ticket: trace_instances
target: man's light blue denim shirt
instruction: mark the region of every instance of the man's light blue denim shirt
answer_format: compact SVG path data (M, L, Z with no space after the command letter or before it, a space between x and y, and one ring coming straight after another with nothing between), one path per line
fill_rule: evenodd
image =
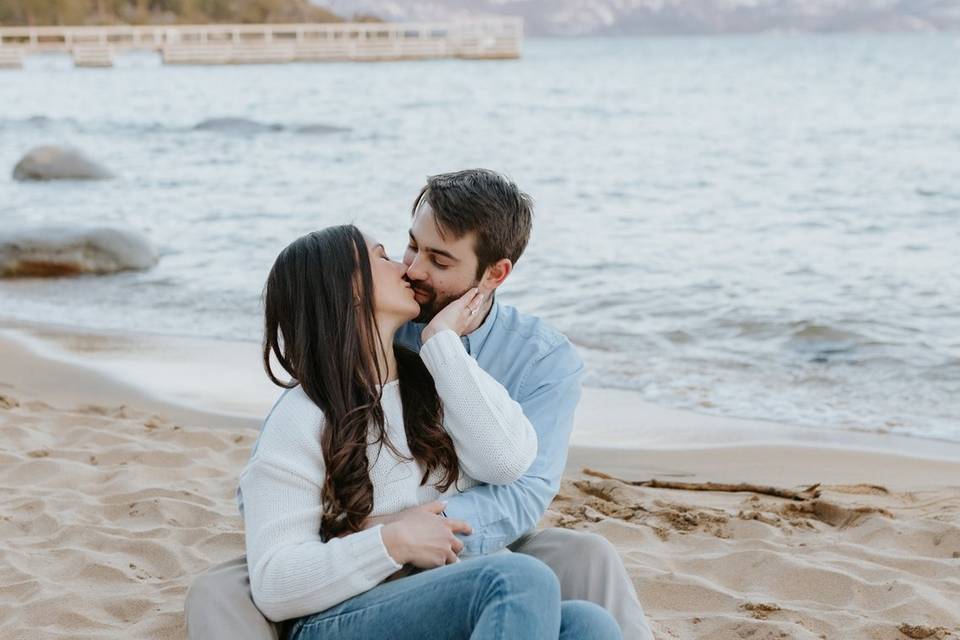
M520 479L508 485L479 485L445 498L448 502L445 512L448 517L467 521L474 528L471 535L459 536L465 546L464 555L486 554L501 549L535 527L558 491L565 466L575 410L580 398L584 365L569 340L536 317L523 314L510 306L501 304L495 300L481 327L461 338L467 351L483 369L502 385L513 399L519 403L538 435L538 452L533 464ZM425 325L411 322L403 326L395 337L397 344L418 352L422 346L421 335ZM238 505L242 514L242 497L238 489Z
M535 460L522 478L508 485L480 485L449 497L445 512L448 517L465 520L474 528L470 536L461 536L467 554L486 554L504 547L535 527L559 490L573 424L575 410L580 398L584 365L569 340L536 317L523 314L512 307L495 301L481 327L461 338L468 352L488 374L498 381L519 404L537 432L538 450ZM424 324L408 323L397 333L396 342L419 352Z

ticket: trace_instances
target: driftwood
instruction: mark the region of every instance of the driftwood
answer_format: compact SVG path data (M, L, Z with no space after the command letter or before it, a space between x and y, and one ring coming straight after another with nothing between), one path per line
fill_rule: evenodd
M602 472L587 468L583 468L582 473L599 478L618 481L628 485L662 489L668 489L692 491L737 492L747 492L778 497L786 499L801 501L813 499L820 496L820 482L799 491L769 486L757 485L746 483L731 484L710 482L700 483L664 481L654 479L642 481L633 481L621 479Z

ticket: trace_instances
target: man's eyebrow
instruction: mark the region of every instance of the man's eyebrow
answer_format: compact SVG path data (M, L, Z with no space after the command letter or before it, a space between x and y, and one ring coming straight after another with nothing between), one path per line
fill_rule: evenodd
M422 247L425 251L445 257L458 263L460 260L448 252L444 250L430 247ZM407 230L411 241L418 244L412 230Z

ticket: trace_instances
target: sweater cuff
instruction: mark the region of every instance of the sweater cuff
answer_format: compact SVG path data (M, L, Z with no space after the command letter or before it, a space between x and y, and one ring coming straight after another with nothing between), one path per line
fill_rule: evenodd
M420 352L421 357L432 373L434 367L443 366L454 360L463 356L466 352L459 336L451 328L439 332L434 335L422 345Z
M382 538L382 529L384 525L379 524L372 528L355 533L345 538L352 554L358 563L357 567L364 577L372 582L378 583L395 571L402 568L389 554Z

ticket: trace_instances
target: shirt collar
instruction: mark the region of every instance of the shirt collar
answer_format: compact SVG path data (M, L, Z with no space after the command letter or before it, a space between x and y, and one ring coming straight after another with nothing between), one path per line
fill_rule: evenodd
M476 329L462 338L467 348L468 353L475 356L479 353L497 320L499 309L499 305L494 292L494 296L490 311L482 324Z
M482 348L498 318L499 312L499 305L494 292L494 296L490 311L484 321L479 327L469 334L460 337L461 341L469 354L476 356ZM427 323L410 323L410 326L415 327L414 339L418 349L422 346L422 332Z

